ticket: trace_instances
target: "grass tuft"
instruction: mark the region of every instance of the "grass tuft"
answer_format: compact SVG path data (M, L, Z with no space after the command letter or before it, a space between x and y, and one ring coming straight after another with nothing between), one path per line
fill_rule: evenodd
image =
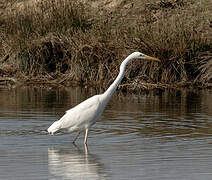
M50 1L5 1L3 6L4 10L0 17L0 56L2 59L9 56L9 60L17 64L17 72L20 72L25 76L41 79L46 76L48 80L69 85L73 82L80 84L86 84L107 87L114 79L118 73L121 62L127 55L134 51L140 51L144 53L161 59L161 63L146 62L136 61L127 69L126 76L121 87L134 88L138 86L142 88L144 84L165 84L169 85L174 84L182 85L193 84L207 85L211 83L212 79L212 60L211 51L212 47L211 38L211 21L212 3L208 1L201 2L192 0L186 1L182 0L150 1L141 1L137 0L120 2L108 9L94 7L95 1L84 3L78 1L74 2L67 0L52 0Z

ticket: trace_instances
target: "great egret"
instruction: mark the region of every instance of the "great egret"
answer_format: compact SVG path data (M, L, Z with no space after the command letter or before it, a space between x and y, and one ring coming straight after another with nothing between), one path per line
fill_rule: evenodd
M78 131L78 133L74 139L73 144L79 136L82 131L85 131L84 144L87 144L88 131L90 127L96 123L96 122L100 117L103 112L104 109L114 92L117 88L121 81L124 76L126 65L134 59L144 59L156 61L160 62L160 60L156 58L151 57L139 52L135 52L131 54L121 63L120 67L120 71L117 77L113 83L110 86L103 94L95 95L84 101L79 104L73 108L69 109L65 114L60 120L56 121L48 128L48 132L53 135L56 132L60 130L65 129L69 131L69 132Z

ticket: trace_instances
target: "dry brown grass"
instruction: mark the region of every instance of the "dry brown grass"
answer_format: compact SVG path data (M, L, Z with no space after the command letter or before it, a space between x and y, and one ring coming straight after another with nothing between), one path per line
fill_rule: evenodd
M9 60L17 64L17 71L23 75L28 81L36 79L41 82L51 82L69 85L74 82L78 84L86 84L107 87L115 78L119 70L119 66L122 60L129 54L134 51L141 51L149 55L155 56L162 60L161 64L140 61L134 62L127 70L126 76L123 81L122 89L135 89L135 87L146 88L148 84L152 87L163 87L163 84L177 84L181 86L190 84L207 85L211 84L212 74L211 63L212 59L211 52L212 47L211 38L211 11L212 3L209 1L194 1L172 0L160 1L152 0L151 2L143 0L125 1L121 2L113 9L94 9L92 14L92 9L87 5L77 2L73 3L67 0L53 0L49 1L39 1L35 4L22 4L21 9L14 8L16 4L6 8L5 12L0 18L0 25L1 43L0 53L1 57L10 56Z

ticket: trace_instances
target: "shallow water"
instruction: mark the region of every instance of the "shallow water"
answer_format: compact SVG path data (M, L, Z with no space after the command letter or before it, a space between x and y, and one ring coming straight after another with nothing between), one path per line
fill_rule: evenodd
M47 135L46 130L51 123L61 117L64 113L64 111L98 92L91 89L69 88L63 88L59 89L51 88L20 87L12 90L0 88L0 179L9 180L39 180L48 179L52 180L65 179L112 179L165 180L163 179L171 180L197 180L201 179L208 180L212 179L212 91L190 91L152 92L148 94L138 95L114 95L106 109L102 117L93 127L89 133L88 144L88 148L84 147L82 134L74 146L71 142L75 134L70 134L60 133L54 136Z

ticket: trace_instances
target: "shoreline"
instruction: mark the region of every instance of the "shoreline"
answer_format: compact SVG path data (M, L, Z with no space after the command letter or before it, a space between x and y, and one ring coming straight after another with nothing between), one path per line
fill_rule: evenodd
M212 89L212 83L210 83L202 85L194 84L187 82L181 83L181 82L173 84L165 84L159 83L155 84L149 83L145 83L139 82L141 83L121 83L118 87L117 91L125 93L138 93L138 94L143 92L155 90L184 90L192 90L190 89L197 90ZM72 87L82 87L89 88L102 89L106 90L108 88L106 87L101 87L101 84L97 84L74 82L63 83L59 83L57 79L49 81L44 81L40 79L27 80L25 81L11 77L0 77L0 87L13 88L21 86L45 87L57 88Z

